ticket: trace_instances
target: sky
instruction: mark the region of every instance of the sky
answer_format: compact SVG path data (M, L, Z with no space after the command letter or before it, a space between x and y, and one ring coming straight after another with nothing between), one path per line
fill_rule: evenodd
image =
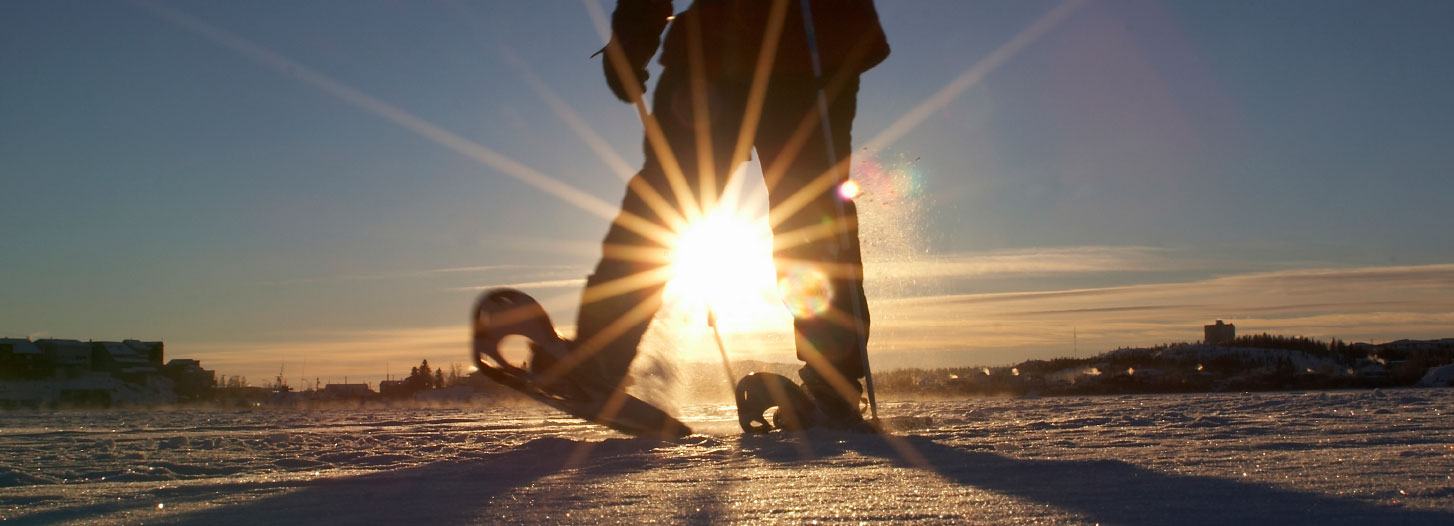
M165 340L169 357L193 357L221 374L268 378L376 381L427 358L432 364L468 363L468 312L474 296L493 286L515 286L539 298L568 335L582 284L629 175L641 164L641 123L634 109L613 99L591 54L601 46L609 2L554 0L532 2L227 2L0 2L0 220L0 337ZM893 55L864 76L853 130L873 331L870 347L875 368L993 365L1201 338L1201 325L1221 318L1249 331L1372 342L1454 336L1454 147L1454 102L1454 4L1440 1L1137 2L886 0L877 3ZM733 357L791 361L789 315L771 296L772 271L765 247L737 278L757 300L681 296L659 315L646 352L686 362L717 359L702 305L719 307L728 351ZM732 215L765 236L760 167L751 162L734 178Z

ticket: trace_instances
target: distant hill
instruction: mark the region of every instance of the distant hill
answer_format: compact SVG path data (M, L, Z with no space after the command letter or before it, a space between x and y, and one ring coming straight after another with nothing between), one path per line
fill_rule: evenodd
M1264 334L1240 337L1226 344L1184 343L1163 345L1147 348L1121 348L1092 357L1026 361L1010 367L891 371L877 381L885 393L893 391L930 394L1013 395L1033 393L1050 394L1087 394L1395 387L1414 385L1432 367L1454 363L1454 338L1435 340L1402 340L1381 344L1323 342L1306 338Z
M1396 387L1415 385L1431 368L1454 363L1454 338L1431 340L1400 340L1381 344L1326 342L1306 338L1260 334L1240 337L1226 344L1180 343L1143 348L1121 348L1091 357L1025 361L1012 366L895 369L874 374L879 394L891 396L938 397L1145 393ZM726 400L727 386L720 365L694 364L682 367L677 377L691 395ZM796 371L800 365L753 362L734 363L734 379L753 371L774 372L797 380Z

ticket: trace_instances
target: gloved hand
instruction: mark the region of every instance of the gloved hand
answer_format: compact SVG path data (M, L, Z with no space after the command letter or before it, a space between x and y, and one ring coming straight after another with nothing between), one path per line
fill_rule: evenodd
M627 86L635 85L638 96L645 92L645 82L650 76L645 66L650 57L637 61L628 56L624 68L620 68L612 58L613 54L610 49L613 46L620 46L621 44L618 38L613 36L612 41L598 53L604 55L603 63L603 71L608 86L616 97L624 102L632 104L633 100ZM625 73L625 77L617 72Z
M660 42L660 35L672 13L672 0L618 0L616 9L611 16L612 36L610 43L597 54L604 54L603 69L608 85L617 98L628 103L633 102L628 86L634 86L638 93L645 92L645 82L648 77L646 66L656 52ZM624 60L626 64L618 65L617 60ZM619 53L613 51L619 49Z

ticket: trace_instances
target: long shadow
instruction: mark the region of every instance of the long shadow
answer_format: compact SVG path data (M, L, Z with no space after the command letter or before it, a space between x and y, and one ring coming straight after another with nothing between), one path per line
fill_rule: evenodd
M1317 524L1321 525L1418 524L1454 525L1454 513L1381 506L1360 501L1283 489L1267 485L1212 477L1168 474L1116 460L1048 460L1018 459L939 444L926 437L902 436L893 438L918 450L933 466L932 471L958 484L1023 498L1082 515L1090 522L1127 525ZM882 437L858 435L817 437L805 436L815 456L837 456L849 451L885 459L903 467L922 468L906 461L895 447ZM745 437L743 451L774 462L794 463L803 461L802 446L782 439Z
M492 497L562 471L567 458L580 442L555 437L538 439L507 451L482 455L477 459L442 461L409 468L312 481L198 487L191 495L172 494L172 501L203 501L216 499L218 491L287 491L282 494L263 497L246 502L175 515L146 517L146 523L227 525L242 524L448 524L480 522ZM649 469L652 464L639 461L639 454L661 446L661 442L643 439L608 439L591 445L591 452L577 473L584 478L603 477ZM116 506L60 509L19 517L21 522L43 524L125 510Z

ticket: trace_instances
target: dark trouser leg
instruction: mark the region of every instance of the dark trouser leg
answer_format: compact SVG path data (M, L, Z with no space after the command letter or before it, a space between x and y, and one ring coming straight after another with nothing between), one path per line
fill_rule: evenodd
M834 391L842 403L824 408L830 417L857 418L858 378L863 377L862 349L868 339L869 315L862 284L863 274L855 205L839 196L837 185L848 178L851 124L856 110L857 78L853 78L830 96L829 113L832 147L837 162L832 162L824 140L817 105L818 88L811 82L774 81L769 93L758 141L769 189L779 277L797 297L784 298L794 311L797 356L807 363L802 375L820 403ZM817 294L814 281L826 282L827 298Z
M645 142L645 166L629 183L619 216L613 221L604 240L602 258L588 278L577 320L577 337L572 351L592 356L592 362L600 366L597 372L613 382L623 379L652 318L661 306L671 251L664 236L692 210L704 208L702 188L712 188L712 195L720 194L730 173L730 154L742 114L744 91L725 85L712 85L706 96L707 119L699 122L695 117L694 93L686 76L686 68L666 68L653 96L653 111L671 155L658 152L649 138ZM710 155L699 151L698 132L709 135ZM705 168L698 160L704 155L710 158Z
M587 368L587 374L604 376L599 379L618 383L624 377L635 354L636 348L654 314L660 307L663 284L654 283L654 277L665 265L651 261L653 252L661 254L657 258L665 260L667 249L658 242L624 225L631 223L628 214L639 216L646 207L640 195L629 189L622 206L622 214L612 223L603 243L602 258L588 277L577 318L577 332L572 352L585 353L588 358L585 363L599 365L596 369ZM639 173L632 182L639 184L643 178Z

